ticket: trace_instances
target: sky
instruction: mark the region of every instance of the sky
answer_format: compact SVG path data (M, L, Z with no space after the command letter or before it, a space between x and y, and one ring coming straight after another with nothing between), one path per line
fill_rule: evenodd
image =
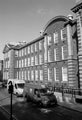
M40 35L40 31L42 30L49 20L58 15L63 15L67 16L68 14L72 14L75 18L75 16L70 9L75 6L75 4L76 0L0 0L0 60L3 59L3 50L5 46L5 44L10 43L26 41L27 43L39 37Z

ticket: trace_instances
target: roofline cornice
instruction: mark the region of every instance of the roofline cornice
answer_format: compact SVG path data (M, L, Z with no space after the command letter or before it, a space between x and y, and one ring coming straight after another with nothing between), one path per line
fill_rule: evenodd
M74 13L78 12L80 8L81 10L82 8L82 2L78 4L71 9Z
M44 33L43 35L37 38L30 42L29 42L23 46L22 46L17 49L21 49L27 46L32 44L33 43L37 42L44 38Z
M67 26L69 24L72 26L76 24L77 22L76 18L75 20L70 20L66 22L65 22L64 26Z

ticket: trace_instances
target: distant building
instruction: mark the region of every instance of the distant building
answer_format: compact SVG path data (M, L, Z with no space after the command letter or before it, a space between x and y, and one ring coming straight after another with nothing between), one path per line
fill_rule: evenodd
M0 83L3 79L3 60L0 60Z

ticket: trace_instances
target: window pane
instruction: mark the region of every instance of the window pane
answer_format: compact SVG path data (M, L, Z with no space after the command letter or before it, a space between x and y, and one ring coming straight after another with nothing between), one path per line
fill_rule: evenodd
M39 44L39 50L42 50L42 41L40 41Z
M30 56L28 59L28 66L30 66Z
M47 53L47 37L45 35L44 44L44 61L47 62L47 56L48 58Z
M21 79L21 71L19 71L19 79Z
M19 50L19 57L21 57L21 50Z
M25 69L25 80L27 80L27 71Z
M19 60L19 68L21 68L21 60Z
M15 68L18 68L18 60L16 60L15 63ZM9 61L8 63L8 68L9 66Z
M31 45L31 53L33 53L33 45Z
M38 57L39 56L35 55L35 65L38 65Z
M34 56L32 56L31 59L31 66L35 65L34 64Z
M67 35L66 34L66 29L64 27L61 31L61 40L66 40Z
M67 45L63 45L65 46L62 46L62 59L67 59L68 55Z
M34 78L34 71L32 69L31 74L31 79L33 82Z
M28 69L28 80L30 80L30 71Z
M54 34L54 43L57 43L58 41L58 33L56 31Z
M22 79L24 79L24 75L22 70Z
M26 57L25 60L25 66L26 68L27 61Z
M67 67L62 67L62 81L68 81L68 76L67 71Z
M58 48L54 48L54 60L56 61L60 60L60 56L59 49Z
M38 81L39 80L38 75L38 70L35 70L35 81Z
M18 51L16 49L15 53L15 57L18 57Z
M30 46L28 46L28 54L30 54Z
M23 56L23 49L21 49L21 56Z
M35 44L35 52L37 52L38 48L36 47L38 47L36 42Z
M39 64L42 64L43 62L43 55L41 54L39 54Z
M54 68L54 77L55 81L59 81L59 68Z
M27 48L25 48L25 56L27 53Z
M52 44L52 39L50 35L48 37L48 46L51 46Z
M52 69L50 68L48 68L48 81L52 81Z
M43 81L43 70L40 70L40 81Z

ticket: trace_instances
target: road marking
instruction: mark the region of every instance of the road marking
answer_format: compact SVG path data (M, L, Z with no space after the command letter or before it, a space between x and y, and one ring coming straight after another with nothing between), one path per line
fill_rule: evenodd
M53 110L41 108L40 111L44 113L48 113L52 111Z
M3 111L5 115L9 120L10 117L10 112L7 110L1 105L0 106L0 107ZM13 119L14 120L19 120L14 116L16 115L12 115ZM6 113L7 113L7 114L6 115Z

